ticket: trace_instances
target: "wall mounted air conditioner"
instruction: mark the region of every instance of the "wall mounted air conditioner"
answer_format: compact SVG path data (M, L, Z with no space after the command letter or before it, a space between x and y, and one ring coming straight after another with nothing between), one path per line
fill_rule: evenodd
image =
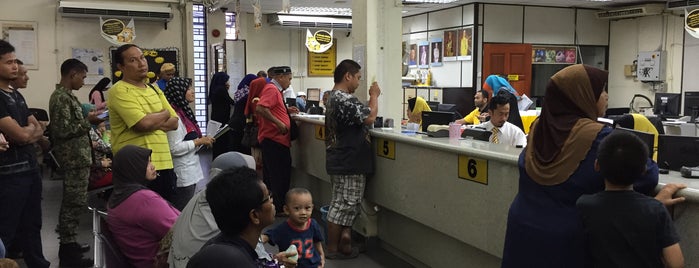
M682 1L668 1L667 4L666 8L672 10L685 9L692 9L699 8L699 0L684 0Z
M596 14L598 19L619 19L637 17L644 16L657 15L662 13L664 9L665 5L663 4L646 4L648 5L635 6L629 7L617 8L609 10L597 12Z
M272 25L276 25L284 27L301 28L315 28L348 29L352 29L352 20L351 16L316 16L306 15L284 14L270 14L268 17L268 22Z
M136 20L144 20L167 21L171 20L173 16L172 9L168 3L152 2L123 2L101 1L79 1L61 0L58 5L58 12L64 17L84 17L93 18L102 16L104 19L111 18L132 18Z

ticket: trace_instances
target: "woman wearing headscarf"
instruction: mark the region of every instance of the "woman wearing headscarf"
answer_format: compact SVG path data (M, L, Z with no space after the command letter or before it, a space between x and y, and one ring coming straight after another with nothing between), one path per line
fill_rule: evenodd
M528 145L521 153L518 164L520 173L519 182L519 191L509 209L502 267L585 267L585 252L582 226L576 208L576 201L582 194L592 194L604 190L604 181L602 175L593 169L600 141L611 132L612 128L597 122L596 118L605 114L608 98L606 90L608 72L591 67L579 64L567 67L552 76L547 86L544 104L541 115L532 125L528 138ZM633 184L636 191L646 194L651 194L658 181L658 166L648 158L646 173Z
M106 101L104 97L104 92L108 87L111 81L108 77L104 77L97 83L89 93L90 103L94 105L97 111L102 111L106 106Z
M181 211L194 194L197 182L204 178L198 155L195 153L200 145L211 146L214 141L213 137L203 136L198 126L194 114L189 105L194 102L195 98L191 78L173 77L167 84L166 89L164 93L168 101L179 117L178 124L178 128L167 132L169 146L172 156L173 168L177 176L175 192L172 202L175 208Z
M506 79L497 75L489 75L486 79L482 87L484 91L485 90L489 92L492 97L499 95L503 96L509 99L510 111L507 121L513 124L518 127L524 131L522 120L517 108L520 97L516 91L509 83Z
M127 145L117 152L113 161L113 178L114 188L107 204L108 208L107 225L114 238L120 250L126 257L131 265L138 268L153 268L154 258L158 250L160 241L171 228L180 213L158 194L148 189L145 185L157 177L157 173L154 166L150 161L152 150L132 145Z
M235 104L228 92L230 86L229 79L229 75L223 72L216 72L212 78L209 89L209 102L211 105L211 112L210 119L220 123L226 123L230 120L231 112L231 107ZM215 143L213 147L213 157L214 157L231 150L231 140L230 136L225 136L219 137L218 142Z
M421 125L422 119L422 111L432 111L425 99L419 96L408 99L408 111L407 109L408 117L408 123L416 123Z
M239 83L233 99L235 103L232 115L228 123L231 128L230 134L231 138L231 150L246 154L250 154L250 148L246 146L242 146L241 142L246 119L245 114L245 108L247 104L250 84L252 81L258 78L258 76L254 74L248 74Z

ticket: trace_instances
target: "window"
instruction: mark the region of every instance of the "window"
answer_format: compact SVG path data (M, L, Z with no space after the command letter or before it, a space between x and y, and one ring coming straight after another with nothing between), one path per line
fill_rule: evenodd
M195 94L195 116L202 133L206 133L208 119L207 98L207 57L206 53L207 49L206 20L206 14L204 6L199 4L193 4L193 47L194 53L193 57L194 67L194 79L193 79Z
M226 34L225 39L230 40L237 40L238 38L238 34L236 24L236 14L233 12L225 12Z

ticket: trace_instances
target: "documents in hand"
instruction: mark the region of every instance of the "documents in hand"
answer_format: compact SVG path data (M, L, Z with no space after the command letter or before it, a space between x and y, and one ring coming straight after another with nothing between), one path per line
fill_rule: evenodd
M207 136L211 136L215 139L217 139L224 134L230 130L230 126L221 123L213 120L208 121L207 130ZM198 146L197 151L198 153L203 147L203 145L199 145L201 146Z

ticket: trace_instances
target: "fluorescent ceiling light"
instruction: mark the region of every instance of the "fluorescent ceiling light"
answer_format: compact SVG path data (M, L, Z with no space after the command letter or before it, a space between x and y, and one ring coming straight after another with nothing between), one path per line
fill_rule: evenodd
M403 0L404 3L423 4L445 4L452 3L457 1L459 0Z
M286 15L283 13L279 13L277 14L279 21L284 22L305 22L328 23L338 23L351 24L353 19L349 18L329 17L315 16L304 16Z
M288 14L309 15L315 15L324 16L328 15L341 16L351 16L352 12L351 8L344 8L322 7L294 7L292 6ZM278 14L283 14L282 12Z

